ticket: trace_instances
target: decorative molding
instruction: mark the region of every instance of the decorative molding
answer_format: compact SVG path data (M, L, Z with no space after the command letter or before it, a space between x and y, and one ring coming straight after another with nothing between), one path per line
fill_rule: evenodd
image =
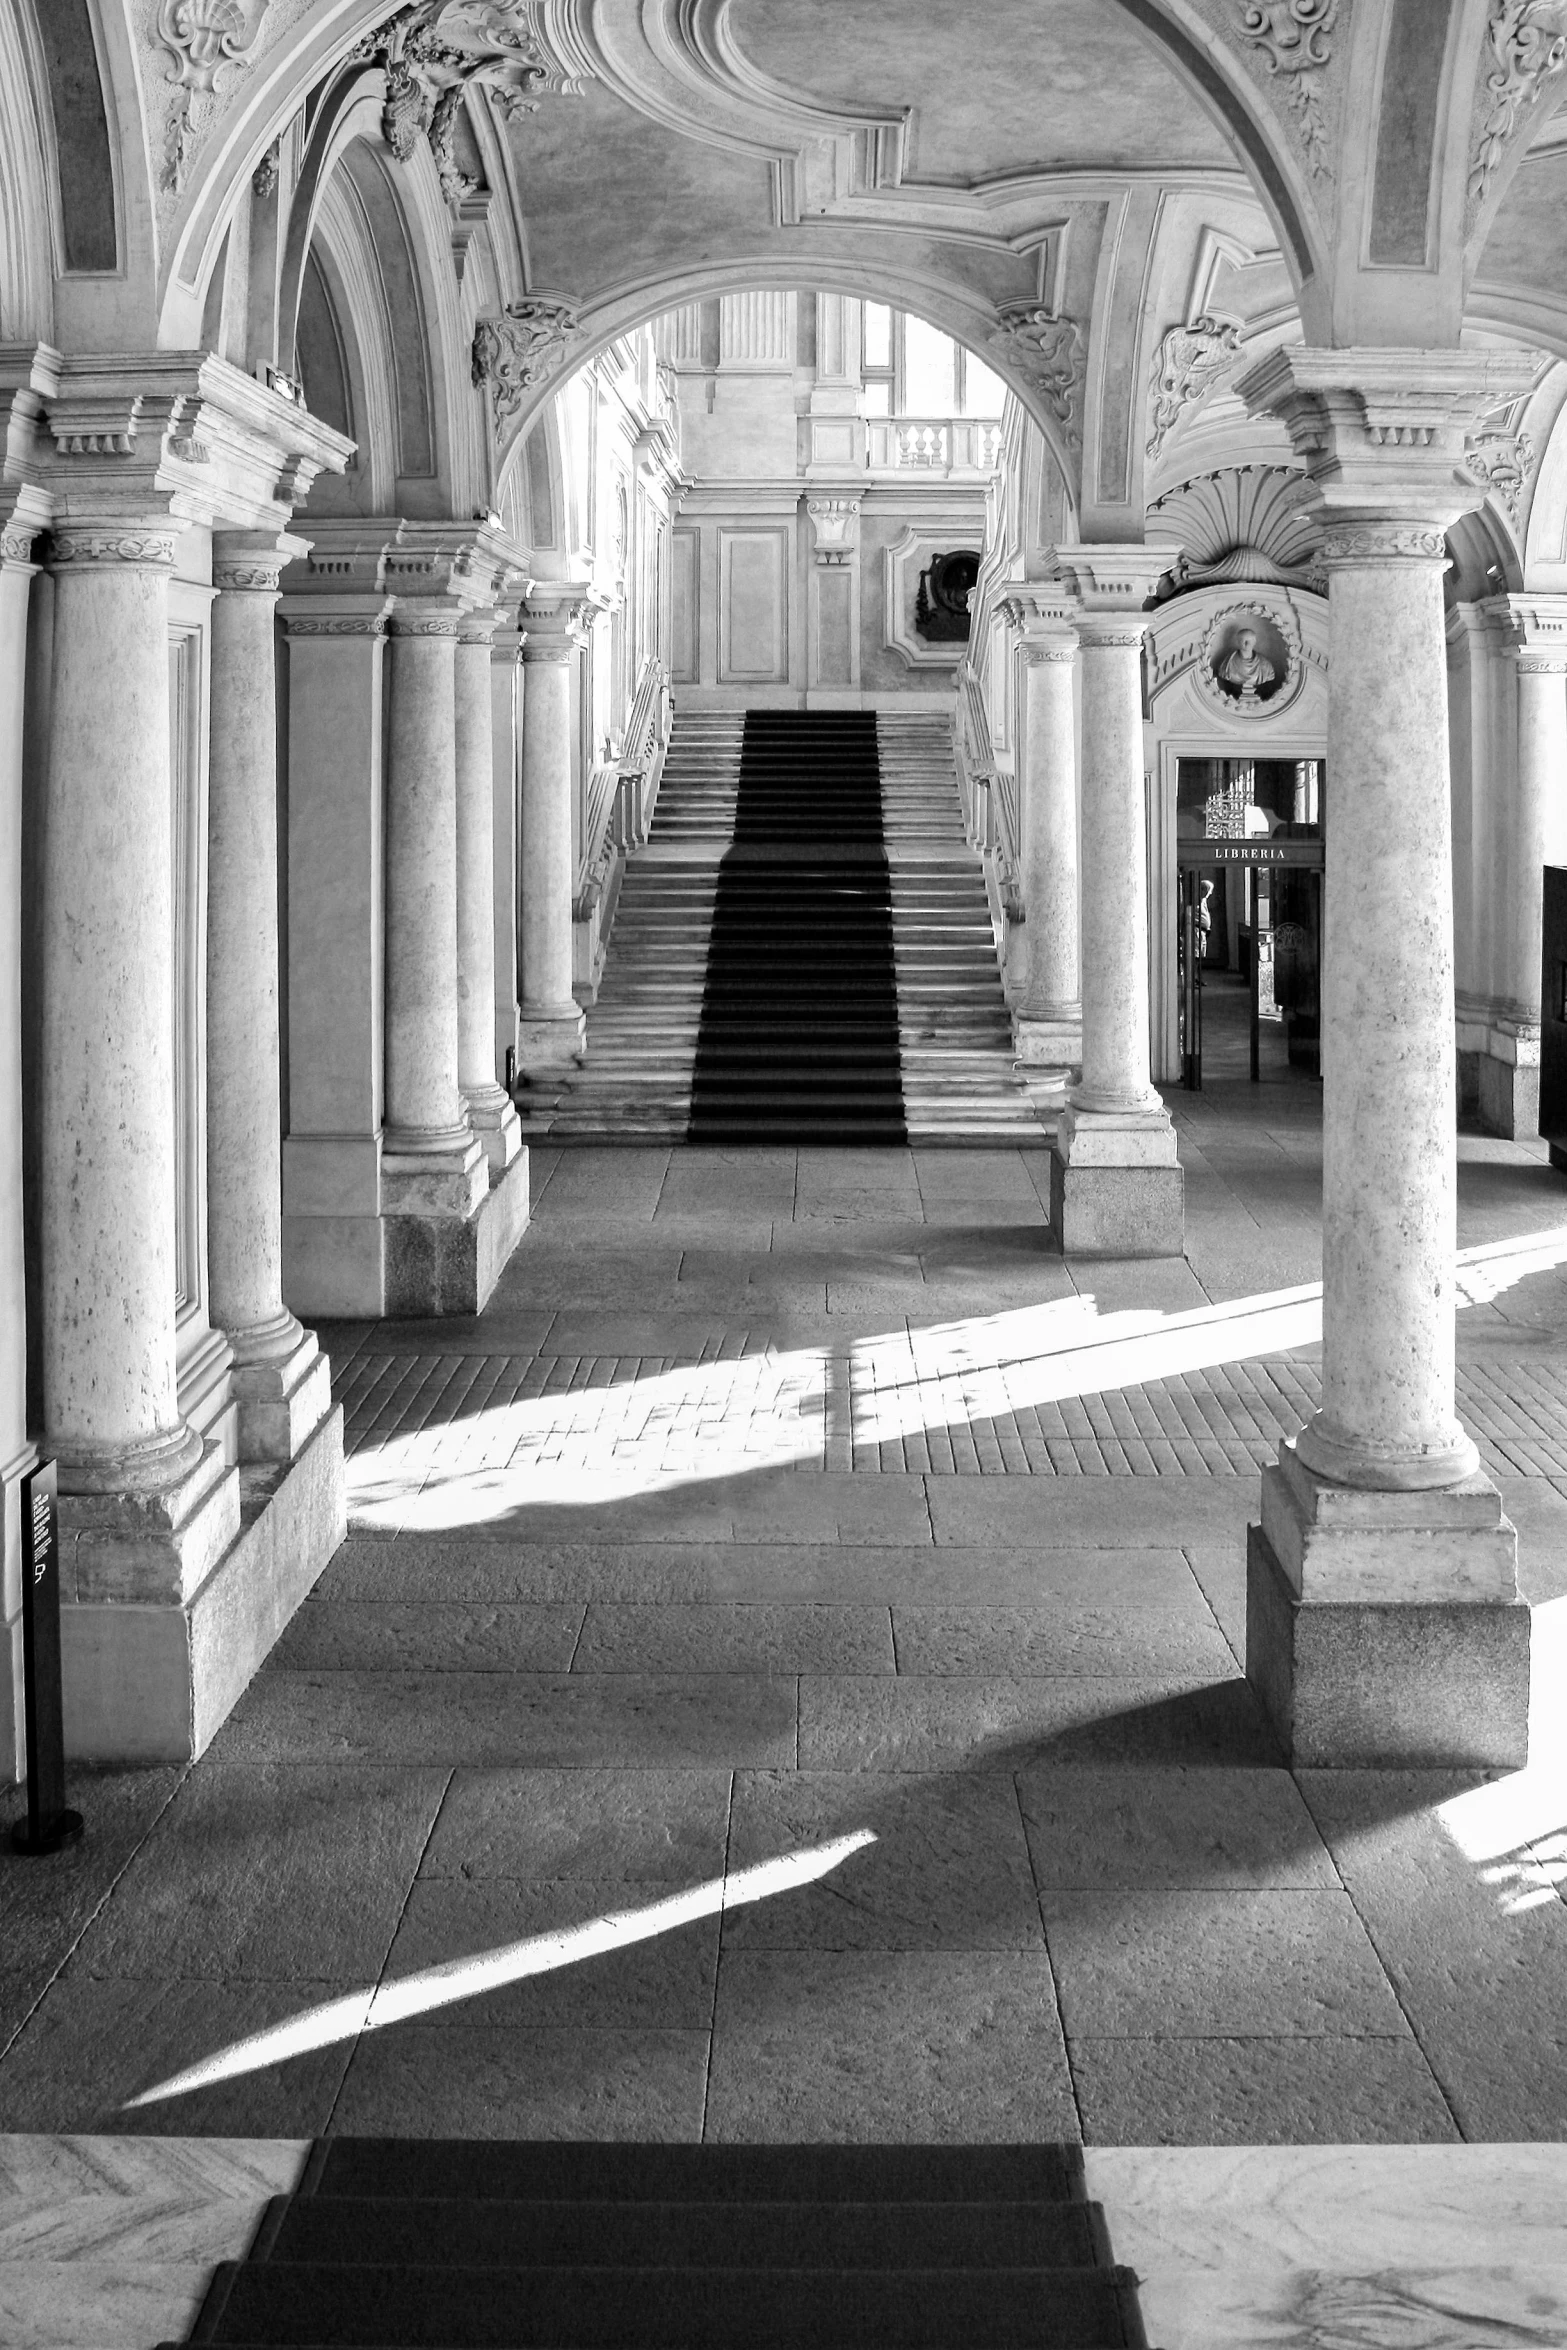
M33 540L43 526L25 526L12 524L0 528L0 565L9 567L20 566L34 569L31 552Z
M1469 173L1467 193L1471 216L1483 203L1522 114L1532 108L1543 87L1567 66L1567 0L1492 0L1487 35L1490 56Z
M273 595L278 594L281 572L291 557L281 554L271 560L261 559L252 554L229 562L215 554L212 569L212 585L222 592L251 592Z
M1084 348L1082 329L1072 317L1055 313L1043 303L1005 305L998 313L1001 323L988 337L989 346L1008 360L1037 389L1070 448L1081 448L1079 398Z
M90 566L124 565L170 570L174 565L179 529L175 526L165 530L71 529L56 531L50 544L49 569L58 569L69 565Z
M562 302L527 299L510 304L501 318L481 318L475 327L470 375L476 389L489 384L496 420L504 420L522 407L527 392L558 371L579 331L576 307Z
M166 189L176 195L183 191L192 145L214 105L219 74L228 66L246 68L270 0L250 0L249 8L240 0L160 0L153 33L170 59L169 79L180 87L165 130L163 178Z
M1076 643L1048 644L1032 641L1025 641L1018 650L1025 666L1035 666L1049 664L1072 664L1076 662L1078 649Z
M360 614L343 617L323 618L287 616L286 625L290 638L347 637L379 638L385 635L386 621L383 614Z
M1150 462L1155 461L1184 410L1199 399L1222 376L1240 348L1240 327L1204 313L1187 324L1178 324L1166 330L1154 360L1151 378L1151 429L1145 451Z
M1368 526L1358 523L1336 525L1329 519L1325 524L1318 561L1325 570L1348 566L1397 562L1427 563L1447 560L1446 534L1441 529L1393 523Z
M1340 0L1236 0L1240 32L1262 58L1270 75L1283 77L1284 90L1314 176L1332 175L1318 79L1332 61L1331 38L1337 23Z
M484 87L502 112L512 118L535 111L542 95L580 96L585 88L580 59L561 55L550 38L549 11L537 0L412 0L356 46L354 59L382 67L386 82L382 134L398 161L410 162L422 139L428 142L447 201L455 206L477 193L479 185L457 161L455 138L457 121L470 87Z
M274 195L278 187L280 174L278 149L275 143L263 156L252 174L252 189L258 200L267 201Z
M573 638L538 637L530 632L525 635L521 648L521 657L525 665L551 664L566 665L573 661L579 648Z
M1536 459L1532 440L1525 431L1511 432L1498 428L1481 432L1472 438L1465 456L1465 469L1500 501L1516 534L1520 527L1523 496Z
M455 640L459 634L460 615L455 612L435 615L424 615L394 610L389 621L390 632L394 638L422 638Z
M842 568L851 563L857 550L860 503L859 497L807 498L807 510L814 533L814 558L817 565L826 568Z
M1321 520L1317 497L1306 475L1284 465L1225 468L1182 484L1155 501L1148 511L1147 534L1153 544L1168 536L1173 545L1167 597L1209 585L1246 582L1289 586L1315 593L1325 593L1326 583L1315 558Z
M1085 613L1078 624L1081 640L1084 646L1096 649L1140 649L1144 641L1148 624L1146 618L1102 613Z

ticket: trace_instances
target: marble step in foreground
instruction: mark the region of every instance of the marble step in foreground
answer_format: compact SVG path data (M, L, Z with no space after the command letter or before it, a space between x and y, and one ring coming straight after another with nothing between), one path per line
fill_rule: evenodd
M188 2341L248 2350L512 2350L968 2350L1146 2350L1134 2276L1114 2264L1102 2209L1086 2199L1081 2152L1071 2146L724 2146L334 2139L313 2148L296 2191L269 2204L247 2259L219 2266Z

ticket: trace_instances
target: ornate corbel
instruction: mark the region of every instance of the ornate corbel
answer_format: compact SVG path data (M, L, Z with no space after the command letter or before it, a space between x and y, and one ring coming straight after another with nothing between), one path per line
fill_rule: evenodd
M497 421L507 418L520 408L528 391L558 371L578 333L578 313L572 305L552 301L528 299L510 305L500 318L481 318L476 325L472 350L472 380L476 388L489 385Z

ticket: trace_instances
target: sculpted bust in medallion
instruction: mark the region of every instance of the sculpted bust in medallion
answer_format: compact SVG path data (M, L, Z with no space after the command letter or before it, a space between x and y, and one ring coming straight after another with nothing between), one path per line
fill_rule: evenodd
M1257 701L1262 689L1272 684L1276 675L1274 665L1259 653L1257 633L1254 629L1244 628L1239 631L1235 647L1217 666L1217 677L1244 701Z

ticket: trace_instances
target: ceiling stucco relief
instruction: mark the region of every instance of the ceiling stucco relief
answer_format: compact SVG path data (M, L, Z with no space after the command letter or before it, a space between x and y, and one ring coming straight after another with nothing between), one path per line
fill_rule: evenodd
M245 68L262 26L269 0L200 0L157 0L151 31L167 62L161 152L163 188L176 197L183 190L190 156L214 111L219 75L227 68Z
M1283 122L1312 182L1322 189L1334 186L1340 122L1340 91L1354 0L1198 0L1199 6L1223 45L1243 59L1251 76Z
M1311 485L1300 470L1282 466L1226 467L1186 483L1158 498L1148 510L1148 542L1178 548L1169 575L1172 593L1233 581L1263 582L1321 592L1326 581L1315 560L1322 526Z
M1528 432L1487 429L1474 437L1466 454L1466 467L1475 480L1483 482L1502 507L1517 536L1521 526L1524 496L1537 459L1533 444Z
M459 203L479 184L463 168L456 151L456 120L470 88L483 88L503 115L513 119L534 112L544 95L581 96L589 73L586 57L562 40L541 0L412 0L356 45L352 59L381 67L387 85L381 125L386 142L401 163L411 160L421 140L427 140L448 202Z
M1053 314L1044 304L1021 304L1004 307L999 325L989 338L990 348L1031 384L1060 428L1069 449L1080 449L1082 433L1081 393L1085 359L1085 339L1081 325L1069 316Z
M1467 187L1468 222L1472 226L1523 123L1532 123L1567 64L1567 0L1492 0L1474 115L1476 126Z
M1164 333L1152 365L1150 391L1150 428L1145 450L1150 461L1157 460L1169 435L1187 408L1195 403L1226 373L1240 350L1240 329L1236 324L1204 313L1187 323L1174 325Z
M510 305L502 317L479 319L473 339L471 373L475 387L489 386L495 418L499 422L516 415L531 390L560 371L580 332L577 310L572 304L529 298Z

